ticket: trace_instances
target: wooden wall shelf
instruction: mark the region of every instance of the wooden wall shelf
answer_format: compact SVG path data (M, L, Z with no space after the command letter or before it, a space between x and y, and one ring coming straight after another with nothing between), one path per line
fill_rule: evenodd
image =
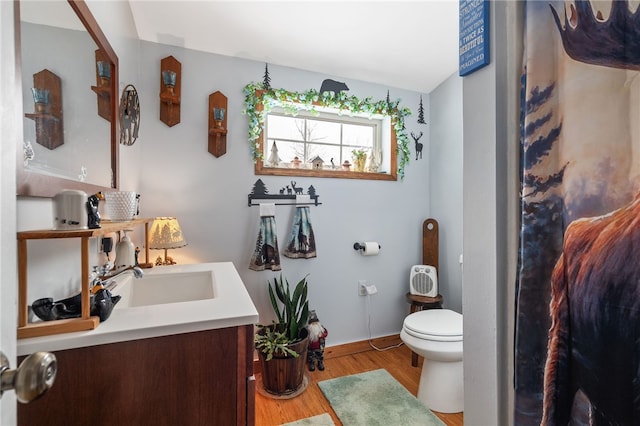
M170 127L180 123L181 84L181 63L171 55L161 60L160 85L160 120ZM165 71L175 73L176 79L174 86L164 84L163 75Z
M101 228L78 230L45 230L23 231L17 233L18 249L18 326L17 335L18 339L80 331L95 329L99 324L99 318L90 316L90 297L89 278L90 274L89 239L95 237L142 225L145 227L145 263L149 265L149 225L154 219L136 219L125 222L115 222L101 221ZM81 282L82 304L81 317L72 319L28 323L28 294L27 290L28 276L28 261L27 244L28 240L49 239L57 238L79 238L81 243Z
M33 87L39 89L44 89L49 91L49 102L45 105L36 105L36 111L33 113L26 113L25 117L35 121L36 131L36 142L41 145L51 150L56 148L64 143L61 79L51 71L45 69L33 75Z
M112 85L111 78L114 74L110 64L109 79L100 76L98 63L103 62L112 64L102 50L98 49L95 51L96 71L96 76L97 86L91 86L91 90L97 94L97 107L98 115L108 121L111 121L111 97Z
M220 157L226 153L227 120L227 97L219 91L216 91L209 96L208 125L208 151L216 157ZM214 109L224 108L224 115L222 120L215 120L214 115Z

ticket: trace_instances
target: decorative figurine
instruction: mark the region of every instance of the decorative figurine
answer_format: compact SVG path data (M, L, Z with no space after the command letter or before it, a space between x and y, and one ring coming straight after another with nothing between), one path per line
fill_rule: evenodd
M307 359L309 371L315 371L316 365L316 360L318 370L323 371L325 368L323 363L324 359L325 338L328 336L328 331L320 322L314 309L309 312L309 318L307 328L309 336L309 341Z
M99 192L95 194L90 196L89 196L86 204L88 216L88 228L93 229L100 228L100 223L101 219L98 211L99 201L104 199L103 193Z
M134 266L139 266L139 255L141 250L140 250L139 246L136 246L135 248L135 252L134 259L135 257L135 262Z
M267 165L270 167L278 167L279 163L282 161L278 154L278 149L276 145L276 142L274 141L272 146L270 158L267 161Z

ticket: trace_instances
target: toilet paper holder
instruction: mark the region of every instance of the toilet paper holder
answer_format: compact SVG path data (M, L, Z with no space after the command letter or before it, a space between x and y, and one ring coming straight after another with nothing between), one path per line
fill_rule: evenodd
M354 250L358 251L359 250L364 251L365 248L365 244L363 243L355 242L353 245ZM378 243L378 248L381 249L381 245L379 244Z

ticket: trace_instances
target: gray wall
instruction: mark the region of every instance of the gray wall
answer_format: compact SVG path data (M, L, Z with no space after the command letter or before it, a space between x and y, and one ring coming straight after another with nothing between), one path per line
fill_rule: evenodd
M463 132L464 136L463 199L463 243L464 263L463 280L465 425L506 425L512 423L512 380L513 292L517 260L518 210L518 104L522 33L522 2L499 1L491 3L490 17L491 29L491 63L463 79Z
M430 133L430 183L429 192L432 217L438 221L439 229L439 242L440 290L447 307L462 313L462 271L459 259L462 252L463 229L462 222L463 170L461 166L463 157L462 106L462 78L455 73L430 93L430 114L428 122Z

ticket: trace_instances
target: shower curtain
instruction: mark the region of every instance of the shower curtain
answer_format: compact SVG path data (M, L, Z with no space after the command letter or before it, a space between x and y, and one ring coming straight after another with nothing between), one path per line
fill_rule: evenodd
M640 12L626 1L603 2L569 1L526 1L521 113L521 224L518 279L516 285L516 317L514 370L515 400L514 424L519 425L616 424L627 425L640 424L640 196L640 77Z

